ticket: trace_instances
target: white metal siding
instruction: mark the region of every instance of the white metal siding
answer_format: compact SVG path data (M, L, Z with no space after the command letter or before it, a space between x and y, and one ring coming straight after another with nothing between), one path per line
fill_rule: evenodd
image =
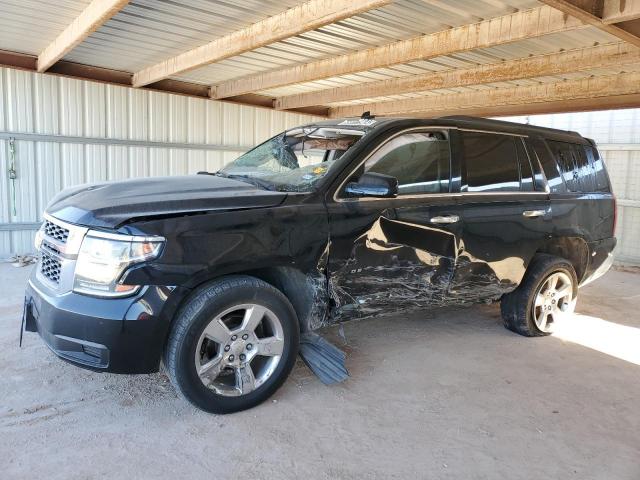
M15 140L15 159L17 174L14 216L11 183L8 177L9 161L9 139L0 139L0 224L41 221L40 216L49 200L62 189L73 185L97 181L147 176L188 174L203 170L215 171L247 148L286 128L312 121L312 117L207 100L147 91L9 69L0 68L0 132L9 132L120 140L220 145L220 150L120 145L21 140ZM16 253L32 252L34 231L30 230L0 231L0 258Z
M504 118L508 120L560 129L577 131L583 135L596 141L598 148L606 163L618 205L618 216L616 234L618 241L615 258L621 263L640 264L640 109L620 110L561 114L538 115Z

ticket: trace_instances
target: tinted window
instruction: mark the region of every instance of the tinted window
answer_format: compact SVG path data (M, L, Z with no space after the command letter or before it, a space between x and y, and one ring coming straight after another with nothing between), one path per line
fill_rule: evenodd
M475 132L467 132L461 131L463 151L466 167L466 190L470 192L503 191L520 191L520 178L515 140L514 136Z
M578 170L579 191L584 192L592 192L596 191L595 177L592 164L589 160L583 145L573 144L574 156Z
M389 175L398 178L400 195L427 193L440 193L449 191L450 165L450 157L449 142L445 132L430 132L408 133L394 138L384 145L368 159L365 165L365 171Z
M577 145L569 143L556 141L547 141L548 145L556 160L559 168L568 190L572 192L591 192L595 190L591 168L589 161L582 145Z
M595 182L597 191L609 192L610 188L608 176L604 167L604 163L597 150L590 146L584 146L585 153L591 164L591 168L594 173Z
M561 193L566 192L566 187L560 175L558 167L550 151L545 142L538 138L532 138L531 143L538 160L542 166L551 193Z

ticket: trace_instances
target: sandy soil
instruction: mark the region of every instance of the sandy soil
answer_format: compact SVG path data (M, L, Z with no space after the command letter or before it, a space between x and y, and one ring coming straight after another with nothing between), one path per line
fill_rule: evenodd
M229 416L212 416L196 410L179 397L163 375L121 376L86 372L54 357L35 334L27 334L23 348L18 348L19 317L28 268L19 269L0 264L0 427L0 478L128 478L349 479L353 478L506 479L640 479L640 284L640 275L616 271L582 290L577 316L590 331L540 339L525 339L502 328L498 306L483 306L465 310L441 310L402 318L388 317L344 325L351 379L342 384L326 388L299 362L289 380L273 399L253 410ZM325 334L338 339L336 327Z

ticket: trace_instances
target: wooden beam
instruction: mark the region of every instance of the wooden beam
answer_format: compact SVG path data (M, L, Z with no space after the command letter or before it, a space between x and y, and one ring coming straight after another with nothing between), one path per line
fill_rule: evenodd
M125 6L130 0L93 0L63 31L57 38L44 49L38 57L37 66L37 72L44 72L56 62L62 58Z
M632 33L614 24L618 22L615 16L610 16L607 23L603 22L602 13L602 3L598 0L539 0L542 2L562 12L578 19L585 23L593 26L636 46L640 47L640 38Z
M132 88L132 73L92 66L62 60L57 62L43 74L61 76L101 83L112 84ZM145 90L149 90L205 99L210 99L209 85L199 84L171 79L167 79L144 87ZM13 52L0 50L0 67L4 67L35 72L37 67L37 56ZM254 94L220 100L225 103L231 103L273 110L273 98ZM324 107L314 107L291 110L296 113L324 117L328 116L328 109Z
M288 109L319 105L324 105L358 99L372 98L437 89L442 89L547 76L558 75L604 67L617 67L634 63L640 63L640 49L625 43L618 43L537 56L468 68L434 73L428 73L392 79L287 96L276 99L275 109Z
M438 112L425 112L411 115L422 118L431 118L438 116L459 115L485 117L500 117L522 115L527 115L561 113L638 108L640 104L640 94L628 94L626 95L614 95L605 97L554 101L516 105L486 106L461 109L442 110Z
M344 55L237 79L222 83L212 88L212 96L219 99L250 92L257 92L277 87L306 82L379 68L482 48L491 47L554 33L568 31L584 27L584 22L547 6L537 8L498 17L477 23L458 27Z
M248 105L270 109L273 109L273 98L257 94L245 94L240 96L227 98L219 101ZM312 107L308 107L288 110L292 113L300 113L310 115L315 115L324 117L328 117L329 108L325 106L314 106Z
M591 103L598 108L607 109L607 98L633 95L640 97L640 73L635 72L531 86L522 86L509 88L487 89L466 93L429 96L396 101L362 104L330 109L330 116L337 118L359 116L362 112L369 111L375 115L439 116L459 113L472 112L479 115L489 114L494 115L504 111L510 113L516 109L526 112L532 111L533 106L539 106L538 111L545 109L543 103L553 102L556 109L566 105L568 111L573 103ZM640 103L631 106L637 107Z
M605 0L603 5L602 20L605 24L617 23L636 19L640 18L640 0Z
M317 28L330 24L366 11L388 5L392 0L311 0L242 29L139 71L134 76L133 85L138 87L209 64L214 63Z

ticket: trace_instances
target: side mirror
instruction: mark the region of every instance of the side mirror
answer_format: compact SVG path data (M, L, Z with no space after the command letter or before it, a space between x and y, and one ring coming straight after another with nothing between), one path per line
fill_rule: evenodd
M355 182L350 182L346 185L345 190L346 195L350 197L370 197L393 198L398 195L398 182L397 178L387 175L369 172L364 174Z

